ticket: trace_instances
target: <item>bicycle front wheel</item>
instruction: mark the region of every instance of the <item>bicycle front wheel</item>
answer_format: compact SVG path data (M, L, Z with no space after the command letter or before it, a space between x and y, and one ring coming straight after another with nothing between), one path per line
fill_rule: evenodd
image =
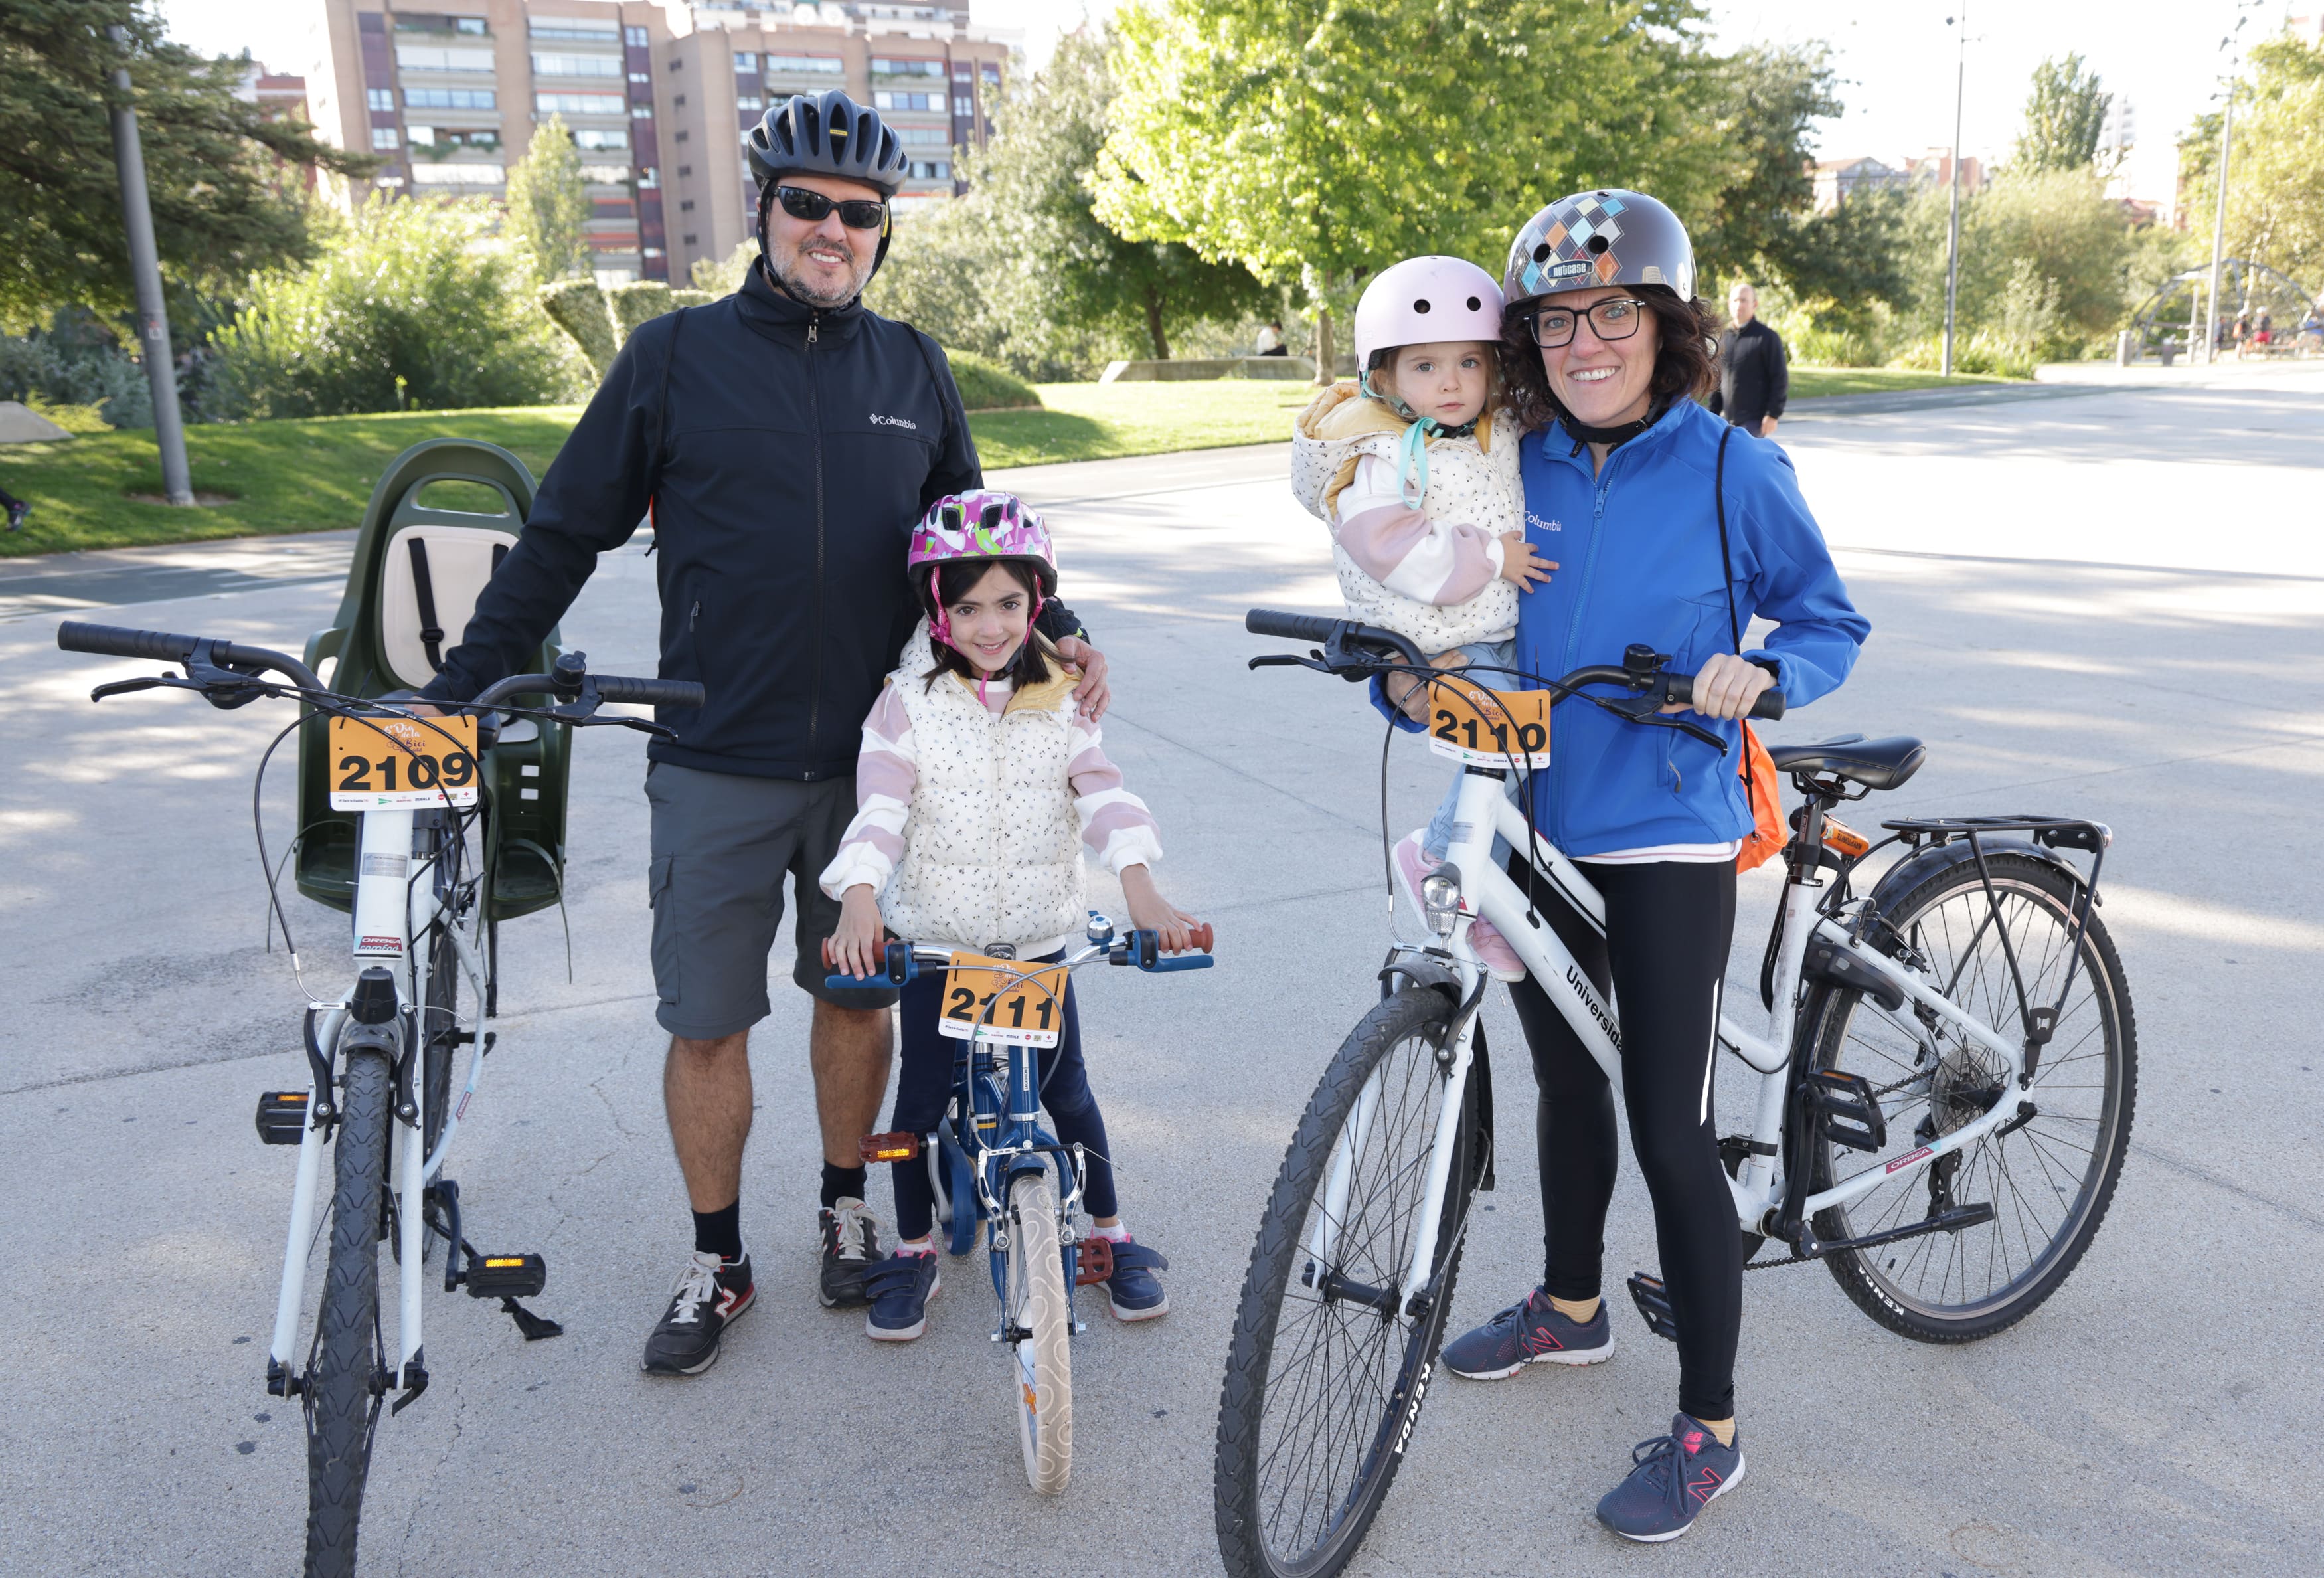
M1987 1336L2017 1323L2056 1291L2087 1250L2107 1210L2126 1156L2137 1090L2135 1019L2118 955L2094 910L2076 940L2077 885L2046 861L1997 851L1987 855L1997 914L1974 863L1939 872L1891 904L1882 937L1946 998L1987 1024L2005 1030L2019 1023L2012 954L2030 1002L2050 1007L2069 991L2030 1086L2019 1087L2013 1066L1932 1013L1890 1012L1857 992L1824 987L1808 1005L1816 1066L1858 1074L1871 1084L1885 1110L1888 1145L1873 1153L1822 1142L1810 1160L1818 1190L1870 1170L1883 1170L2006 1103L2021 1115L1963 1150L1874 1186L1866 1195L1815 1216L1817 1235L1840 1240L1902 1227L1950 1208L1989 1203L1995 1214L1984 1224L1831 1255L1828 1266L1851 1301L1888 1329L1926 1343L1957 1343Z
M1062 1492L1069 1480L1072 1463L1073 1407L1070 1358L1071 1307L1064 1279L1056 1198L1048 1173L1022 1173L1011 1182L1009 1193L1009 1244L1005 1253L1006 1319L1022 1334L1012 1343L1014 1400L1026 1474L1032 1489L1046 1495Z
M1283 1163L1257 1236L1233 1330L1222 1395L1214 1463L1217 1525L1223 1563L1231 1578L1329 1578L1353 1557L1397 1472L1420 1409L1450 1308L1469 1205L1480 1174L1471 1084L1467 1084L1425 1294L1411 1303L1400 1297L1419 1239L1439 1121L1452 1085L1439 1057L1455 1010L1442 992L1416 986L1398 992L1365 1016L1339 1049L1310 1102Z
M348 1057L341 1094L327 1270L304 1396L309 1456L310 1499L306 1563L307 1578L348 1578L355 1573L357 1531L370 1453L383 1393L374 1383L385 1366L378 1315L378 1260L392 1096L392 1068L386 1056L360 1051Z

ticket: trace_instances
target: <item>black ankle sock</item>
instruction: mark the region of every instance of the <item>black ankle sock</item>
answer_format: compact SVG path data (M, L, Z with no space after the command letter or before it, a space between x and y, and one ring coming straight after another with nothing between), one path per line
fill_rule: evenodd
M720 1210L707 1213L693 1211L695 1246L696 1252L714 1253L729 1261L739 1260L743 1252L739 1229L739 1201Z
M825 1161L822 1167L821 1204L824 1208L834 1208L842 1197L863 1200L868 1186L867 1168L861 1165L852 1167L841 1167Z

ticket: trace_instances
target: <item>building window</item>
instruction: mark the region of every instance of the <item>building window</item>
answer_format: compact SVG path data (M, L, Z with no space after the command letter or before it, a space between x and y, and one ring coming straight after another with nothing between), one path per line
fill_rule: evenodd
M974 111L974 103L973 97L955 97L953 101L954 115L963 116L973 115Z
M650 74L645 72L629 72L628 77L629 82L635 85L650 85Z
M495 90L488 88L406 88L403 93L407 108L495 109L496 106Z
M536 76L619 78L623 74L621 62L610 56L579 56L534 53L531 66Z
M653 247L643 247L642 252L642 256L649 259L659 258L665 255L663 249Z
M373 149L376 151L391 151L400 147L400 138L396 128L374 126L371 133Z
M691 199L685 199L680 201L679 208L681 212L691 212L695 207L695 202Z
M745 112L758 112L763 108L763 100L757 95L738 95L736 101L738 110Z
M875 108L894 111L939 111L943 108L944 96L939 94L882 91L873 93Z
M586 184L619 186L626 186L630 179L630 167L622 164L585 163L579 167L580 177Z
M695 234L687 234L682 236L682 244L689 247L698 245L698 235Z
M943 161L914 161L910 162L911 179L936 180L950 179L950 162Z
M626 129L578 128L572 132L575 147L586 151L629 150L630 141Z
M653 109L650 104L641 104L631 106L629 114L632 119L648 120L653 118Z
M869 64L872 76L898 76L939 78L945 74L943 61L935 60L892 59L874 57Z
M759 69L757 54L752 51L737 51L733 59L734 69L739 73L754 73Z
M620 35L619 24L610 20L600 22L580 16L532 17L528 23L529 36L613 44Z
M367 104L370 111L391 112L394 109L394 96L392 88L372 88L367 90Z
M536 92L534 96L536 112L541 115L554 114L603 115L619 115L623 113L624 100L618 94L597 94Z
M412 178L415 184L443 186L484 186L503 184L505 177L504 167L497 163L442 163L414 165Z
M1001 79L1001 71L998 62L986 61L981 64L981 73L986 82L997 85Z
M468 16L451 16L447 18L455 32L481 36L486 35L485 18Z
M624 42L630 47L638 48L650 48L650 38L647 28L641 26L628 26L623 29Z
M659 186L658 167L640 167L637 171L638 185L642 189L656 189Z
M892 129L901 143L907 146L948 146L952 141L950 134L942 128L933 127L899 126Z
M767 76L785 74L844 75L844 61L839 58L802 55L782 55L768 54L763 60Z
M689 133L685 130L679 130L675 134L674 141L679 143L684 143L689 140Z
M674 97L673 102L674 107L683 107L687 102L685 95L679 94Z
M682 70L685 65L684 59L673 55L669 61L669 68L672 70Z
M399 43L395 47L396 63L403 71L461 71L491 73L494 69L494 54L490 49L451 48Z
M678 173L680 179L686 179L690 178L693 172L690 165L680 165Z

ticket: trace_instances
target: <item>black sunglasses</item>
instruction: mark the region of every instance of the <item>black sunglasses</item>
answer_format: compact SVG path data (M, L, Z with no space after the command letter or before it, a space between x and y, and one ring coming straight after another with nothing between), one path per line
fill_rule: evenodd
M888 219L888 207L883 201L862 199L835 200L821 193L798 186L783 185L777 188L777 197L784 211L792 217L809 223L818 223L836 209L843 226L852 229L869 231L882 229Z

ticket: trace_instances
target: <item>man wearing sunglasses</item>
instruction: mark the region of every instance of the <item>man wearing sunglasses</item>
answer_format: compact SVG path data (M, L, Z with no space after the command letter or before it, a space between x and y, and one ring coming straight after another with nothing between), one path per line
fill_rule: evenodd
M739 1222L741 1162L753 1107L748 1031L771 1010L766 985L788 874L796 904L794 981L815 998L809 1052L824 1155L818 1299L828 1307L862 1306L864 1269L881 1255L857 1146L877 1126L891 1060L890 992L828 991L819 951L838 915L816 881L853 813L860 727L918 616L904 571L909 529L937 498L982 487L981 466L944 353L927 335L865 310L860 296L891 243L890 202L908 170L900 142L878 115L835 90L776 105L743 139L758 192L761 261L733 296L655 318L634 330L545 480L526 528L482 595L465 637L423 696L430 701L465 701L533 654L604 553L624 543L650 512L657 553L662 677L702 682L707 706L659 713L679 738L650 745L650 900L659 1024L671 1035L663 1083L672 1140L693 1212L695 1246L645 1349L648 1374L696 1375L716 1361L723 1332L755 1298ZM1104 710L1105 665L1070 612L1051 599L1038 623L1083 673L1078 695L1092 715Z

